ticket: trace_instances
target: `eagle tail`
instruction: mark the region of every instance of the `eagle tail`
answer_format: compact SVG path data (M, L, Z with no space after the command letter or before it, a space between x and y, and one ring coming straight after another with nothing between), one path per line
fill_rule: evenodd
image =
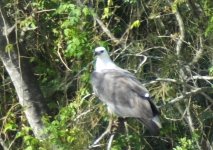
M148 119L139 118L139 119L151 133L153 135L159 135L161 126L161 124L158 116L154 116L153 118L148 120Z

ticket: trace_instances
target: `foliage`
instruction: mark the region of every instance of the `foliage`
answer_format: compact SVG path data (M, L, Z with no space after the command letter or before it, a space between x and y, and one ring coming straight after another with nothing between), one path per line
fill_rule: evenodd
M196 139L197 141L198 135L194 134L193 138L191 139L187 139L186 137L180 138L178 143L181 145L175 147L175 148L172 149L175 150L192 150L197 149L196 142L195 143Z
M118 130L115 134L112 144L111 150L134 149L163 149L184 150L201 149L207 147L204 143L211 143L213 137L212 110L212 91L206 91L189 95L175 103L169 104L174 99L185 95L192 90L205 87L212 87L213 65L212 35L213 29L213 6L211 0L193 1L195 5L186 0L164 1L153 0L151 3L144 0L128 0L118 1L114 0L102 1L83 1L79 1L55 0L21 1L7 0L4 6L11 24L16 24L16 40L20 47L25 51L26 55L21 57L28 58L30 62L43 94L50 113L42 118L46 126L46 132L49 138L41 142L35 139L25 117L21 108L17 103L17 98L15 90L6 71L3 67L0 68L1 78L0 96L1 136L10 149L54 149L86 149L105 131L110 117L105 108L92 93L90 85L90 74L93 69L93 49L98 45L106 46L111 53L111 57L120 66L134 73L148 88L155 102L161 107L161 119L163 127L159 136L151 136L136 119L127 119L127 129ZM181 35L178 20L175 14L178 10L182 18L185 30L184 40L182 41L181 54L177 57L177 42ZM120 40L116 42L108 36L102 26L94 20L94 16L98 17L113 36ZM101 140L98 148L105 149L109 141L109 134ZM10 44L4 49L9 53L14 49L14 45ZM143 59L142 54L148 56L145 64L141 64ZM205 79L195 77L209 77ZM192 124L188 121L190 116Z
M50 123L49 122L51 121L47 120L45 121L47 127L46 132L50 135L48 141L43 142L45 143L49 143L48 145L52 144L57 146L60 149L85 149L88 144L89 140L89 136L87 133L87 129L83 128L81 124L85 124L75 119L77 118L79 114L78 110L81 106L83 102L76 101L61 109L60 112L54 119L55 120ZM48 148L44 145L43 145L46 150Z

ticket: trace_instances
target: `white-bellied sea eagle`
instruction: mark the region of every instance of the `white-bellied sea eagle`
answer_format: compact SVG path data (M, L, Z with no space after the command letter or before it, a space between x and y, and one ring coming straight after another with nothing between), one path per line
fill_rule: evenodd
M132 73L117 66L110 58L105 48L103 47L97 47L95 50L96 60L95 65L95 69L91 77L91 82L93 89L95 93L102 102L106 104L110 113L113 113L120 117L125 118L131 117L132 118L136 118L140 120L149 130L153 134L158 134L161 127L161 124L159 118L159 112L155 105L151 99L148 91L136 78Z

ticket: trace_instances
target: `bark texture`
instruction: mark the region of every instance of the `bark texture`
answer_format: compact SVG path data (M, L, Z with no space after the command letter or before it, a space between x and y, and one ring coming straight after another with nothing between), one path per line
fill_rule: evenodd
M19 50L19 48L15 42L13 32L10 31L11 29L7 22L7 19L5 14L1 7L0 9L0 58L10 77L15 88L19 101L19 102L23 108L27 119L31 127L36 138L40 139L44 139L45 138L45 134L43 132L44 126L41 120L42 115L45 111L44 106L44 99L42 95L41 91L32 72L31 68L28 62L21 52L21 47ZM9 51L5 50L9 45L10 47Z

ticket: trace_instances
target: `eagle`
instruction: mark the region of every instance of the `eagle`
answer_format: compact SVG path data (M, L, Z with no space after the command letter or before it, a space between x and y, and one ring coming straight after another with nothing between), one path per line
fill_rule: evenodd
M155 135L159 134L160 129L161 127L161 123L159 117L160 113L153 101L151 100L150 95L148 91L137 79L133 74L128 71L123 69L118 66L111 60L109 55L107 51L104 47L97 47L94 52L96 57L95 68L91 76L91 83L93 90L95 94L103 103L107 105L108 112L116 115L122 118L135 118L141 121L151 133Z

